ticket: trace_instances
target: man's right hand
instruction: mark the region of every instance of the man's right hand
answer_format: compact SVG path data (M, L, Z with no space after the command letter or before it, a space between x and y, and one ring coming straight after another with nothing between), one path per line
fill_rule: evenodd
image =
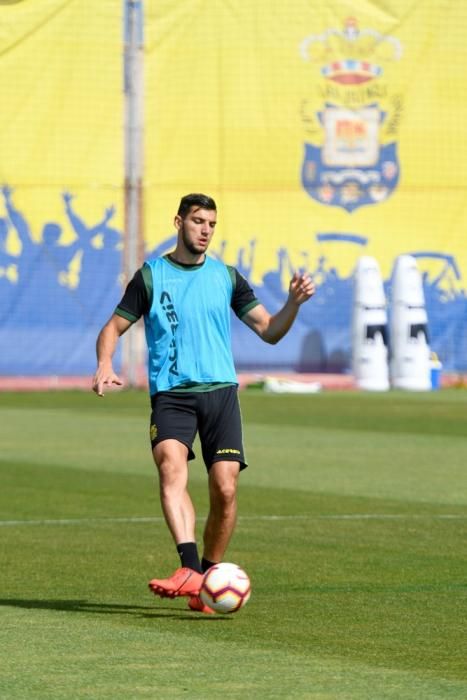
M93 378L92 389L98 396L103 397L104 395L104 387L107 386L109 387L114 385L119 386L123 386L123 382L113 370L112 366L108 367L98 367L96 372Z

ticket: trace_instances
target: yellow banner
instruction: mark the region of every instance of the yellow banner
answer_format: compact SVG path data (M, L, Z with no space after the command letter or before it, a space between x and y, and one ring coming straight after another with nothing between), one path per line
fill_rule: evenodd
M71 193L76 212L91 227L101 220L109 206L115 206L112 225L122 229L123 140L122 135L122 4L120 0L103 0L97 3L90 0L20 0L0 3L0 80L2 87L2 106L0 113L0 184L12 189L12 203L23 216L33 241L41 241L46 222L55 222L61 229L60 243L66 243L77 237L66 213L65 193ZM14 226L10 226L7 250L15 255L22 250ZM0 196L0 217L4 215L4 197Z
M263 0L148 0L135 6L144 8L144 167L143 192L146 253L162 253L173 248L173 219L181 196L191 192L205 192L217 200L220 220L211 251L247 276L258 296L272 311L282 305L290 273L306 267L318 284L317 295L270 361L285 366L303 367L309 341L319 345L317 367L338 370L349 368L352 272L360 255L374 256L387 282L397 255L415 254L422 273L434 348L449 368L465 367L467 247L463 240L467 227L466 50L467 17L461 3L432 0L292 0L280 3ZM73 373L92 370L96 327L112 312L121 294L124 170L124 0L0 0L0 77L2 88L0 129L0 373L48 372ZM44 327L56 329L58 352L35 352ZM247 364L266 357L264 347L244 357L242 340L233 353Z
M121 293L123 203L122 4L120 0L23 0L0 2L0 81L2 88L0 125L0 375L78 375L92 373L95 362L95 341L97 330L111 314Z
M146 229L149 247L167 239L180 195L193 191L210 193L218 202L219 222L214 247L230 263L240 263L258 285L269 271L280 269L285 255L292 268L305 264L318 278L324 268L348 277L361 253L377 258L384 277L388 279L396 255L416 252L421 269L446 288L463 287L467 264L467 248L463 238L467 226L465 114L467 110L467 88L465 83L467 18L461 3L445 3L440 0L340 1L293 0L271 4L269 0L207 3L196 0L164 0L146 5Z

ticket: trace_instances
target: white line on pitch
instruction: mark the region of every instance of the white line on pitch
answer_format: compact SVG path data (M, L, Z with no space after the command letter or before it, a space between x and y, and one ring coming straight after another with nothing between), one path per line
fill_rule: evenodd
M430 520L467 520L467 514L383 514L361 513L359 514L333 514L311 515L307 514L297 515L262 515L240 516L238 520L249 521L282 521L305 520ZM136 516L132 517L99 517L59 519L4 520L0 520L0 527L27 526L40 526L104 524L140 524L164 522L164 518L155 516L141 517Z
M79 525L96 524L119 523L149 523L164 522L164 517L97 517L93 518L56 519L17 520L8 520L0 521L0 527L5 526L16 526L29 525L33 526L44 525Z

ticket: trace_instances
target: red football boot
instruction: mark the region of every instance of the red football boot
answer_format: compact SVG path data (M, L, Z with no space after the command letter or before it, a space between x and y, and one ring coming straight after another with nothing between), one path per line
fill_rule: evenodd
M185 567L181 567L176 570L171 577L164 579L154 579L150 581L148 585L154 594L164 598L174 598L180 596L197 596L201 586L203 575L195 570Z
M215 611L205 604L203 602L199 596L191 596L188 602L188 606L191 610L202 613L207 614L214 614Z

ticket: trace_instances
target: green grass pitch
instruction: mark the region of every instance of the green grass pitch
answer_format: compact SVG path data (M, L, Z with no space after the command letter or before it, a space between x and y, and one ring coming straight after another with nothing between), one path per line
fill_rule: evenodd
M249 389L240 394L249 467L240 478L238 526L226 558L243 566L252 579L252 596L246 608L231 616L203 616L187 610L185 600L167 601L152 597L146 582L156 575L167 575L178 565L175 550L162 519L148 439L149 405L145 392L108 393L104 399L78 392L0 394L0 544L0 696L1 700L177 698L215 699L306 698L323 700L432 700L467 697L467 391L451 390L421 394L325 393L308 396L276 396ZM207 513L205 469L199 458L191 465L190 486L199 514Z

